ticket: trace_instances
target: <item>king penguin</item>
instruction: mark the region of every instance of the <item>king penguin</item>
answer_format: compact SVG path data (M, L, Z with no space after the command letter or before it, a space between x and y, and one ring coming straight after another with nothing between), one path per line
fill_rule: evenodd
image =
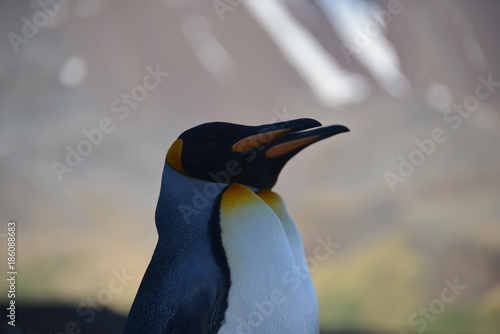
M299 119L258 126L248 126L219 122L206 123L185 131L174 142L167 153L155 216L158 242L129 313L124 333L241 334L257 333L270 334L317 334L319 330L316 296L306 264L304 251L300 235L280 196L271 190L286 162L304 148L319 140L350 130L340 125L324 127L314 119Z

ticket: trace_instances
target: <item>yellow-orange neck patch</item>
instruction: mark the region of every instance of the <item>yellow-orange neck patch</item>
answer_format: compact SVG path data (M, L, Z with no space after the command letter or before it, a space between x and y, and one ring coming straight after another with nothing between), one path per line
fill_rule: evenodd
M262 199L270 206L276 206L281 204L281 198L277 194L270 190L264 189L260 189L257 193L258 196Z
M182 166L181 158L183 145L183 140L181 139L176 139L169 149L166 156L166 160L169 165L179 172L185 175L188 175L184 170Z
M286 206L282 198L276 193L270 190L264 189L262 189L256 194L277 214L280 219L285 215L287 211Z
M239 184L230 184L224 191L222 196L221 205L221 209L224 211L241 208L239 207L250 205L256 201L254 200L259 198L247 187L243 185Z

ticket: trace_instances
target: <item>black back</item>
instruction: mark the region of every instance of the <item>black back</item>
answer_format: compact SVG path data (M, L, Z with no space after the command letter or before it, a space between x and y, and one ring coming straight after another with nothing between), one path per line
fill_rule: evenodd
M219 208L221 192L227 185L206 182L190 178L180 174L166 164L164 171L161 190L156 211L156 223L159 235L158 243L131 309L124 333L147 333L151 334L162 333L205 333L209 334L216 333L221 326L227 306L227 301L230 282L230 275L226 257L222 247L219 220ZM206 188L208 184L212 184L210 188Z

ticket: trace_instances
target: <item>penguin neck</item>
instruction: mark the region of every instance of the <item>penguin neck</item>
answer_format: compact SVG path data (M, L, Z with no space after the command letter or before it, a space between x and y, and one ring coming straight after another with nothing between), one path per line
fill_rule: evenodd
M164 167L159 197L155 215L157 229L160 236L164 233L169 234L168 230L173 226L165 226L166 217L178 217L188 219L188 226L193 221L197 221L197 216L210 209L215 201L230 184L222 183L212 182L187 176L181 173L167 163ZM252 192L257 193L259 189L252 187L246 187L252 190ZM190 225L194 228L196 226Z
M226 184L214 182L192 177L179 171L170 165L171 164L166 163L163 170L161 188L162 190L166 190L168 192L173 192L178 194L179 192L190 191L194 188L206 187L208 183L209 184L217 185L220 188L225 188Z
M156 227L160 238L165 237L175 237L175 233L190 233L201 227L196 223L204 220L210 212L214 204L227 185L189 177L179 172L167 163L164 167L158 201L155 214Z
M168 163L166 163L162 175L162 188L164 189L170 190L172 187L167 184L163 184L166 182L172 184L182 183L184 187L187 185L190 187L206 186L206 183L215 184L222 188L228 187L229 183L216 182L218 180L207 180L190 176L184 172L182 172L173 167ZM255 193L262 190L256 187L243 184L241 184L250 189ZM239 184L237 181L233 184ZM179 191L180 189L175 190ZM165 186L167 188L163 188Z

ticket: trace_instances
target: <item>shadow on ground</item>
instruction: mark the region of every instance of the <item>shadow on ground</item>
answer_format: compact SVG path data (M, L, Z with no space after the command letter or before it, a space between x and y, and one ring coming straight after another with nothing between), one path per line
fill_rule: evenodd
M94 317L86 309L78 313L75 307L64 305L59 305L55 306L38 306L20 307L16 308L16 326L13 327L4 322L0 329L0 333L5 334L121 334L126 321L126 317L115 313L107 309L103 309L95 312ZM383 334L374 332L352 331L322 331L321 334ZM4 304L0 306L4 311L8 306Z
M126 318L107 309L103 309L93 315L86 309L82 312L78 313L75 307L64 305L59 305L55 306L38 306L20 307L16 308L16 326L13 327L3 322L1 333L10 334L108 334L122 333L125 324ZM5 310L7 306L2 304L1 308Z

